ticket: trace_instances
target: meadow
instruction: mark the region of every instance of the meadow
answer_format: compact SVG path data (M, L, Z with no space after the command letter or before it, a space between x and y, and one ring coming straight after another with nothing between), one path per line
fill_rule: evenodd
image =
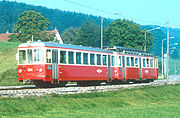
M11 85L18 85L19 83L17 81L17 62L16 60L17 46L21 43L13 42L0 41L0 86Z
M37 97L15 98L0 98L0 111L1 117L17 117L32 118L36 117L40 118L53 117L82 118L102 118L100 117L107 118L121 118L119 117L126 118L179 118L180 114L180 84L175 85L163 86L150 87L146 87L135 89L136 88L130 89L122 89L118 91L108 92L79 94L71 95L66 95L60 96L55 94L47 95L43 97Z

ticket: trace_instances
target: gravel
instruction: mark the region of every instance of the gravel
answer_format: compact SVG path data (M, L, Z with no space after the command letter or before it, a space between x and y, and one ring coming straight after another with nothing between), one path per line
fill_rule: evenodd
M159 86L167 84L163 81L155 81L157 82L146 83L136 84L132 84L114 85L109 85L97 86L79 87L68 87L50 88L45 88L27 89L9 90L0 90L0 97L10 97L14 98L21 97L19 98L34 96L44 96L48 94L55 94L59 95L70 94L84 93L99 92L113 91L117 91L121 89L126 89L137 88L147 86ZM169 84L173 84L180 83L179 81L174 81L176 82L169 82Z

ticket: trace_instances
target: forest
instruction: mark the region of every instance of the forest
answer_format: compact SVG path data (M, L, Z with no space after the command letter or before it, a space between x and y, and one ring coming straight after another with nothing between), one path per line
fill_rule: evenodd
M76 32L75 30L79 28L83 29L82 25L83 26L84 26L88 25L85 23L93 21L94 28L95 32L100 33L101 18L103 17L79 13L74 12L64 11L57 9L51 9L44 7L40 6L28 5L23 3L11 2L4 0L0 2L0 33L6 33L7 31L17 33L13 31L13 28L16 23L18 19L19 14L23 13L25 11L35 11L42 14L43 16L49 20L50 24L47 30L53 30L57 28L61 35L65 37L68 36L63 34L71 32L71 31ZM162 29L160 30L155 30L151 32L152 36L153 45L149 52L151 52L158 56L161 56L161 45L162 40L166 38L166 27L164 26L160 28ZM180 45L179 37L180 39L180 29L176 29L170 28L170 38L171 36L175 37L174 39L169 42L171 43L179 43ZM105 29L115 20L113 19L108 19L104 18L104 29ZM147 30L160 26L154 25L140 25L142 30ZM98 39L98 44L96 41L91 44L91 46L96 47L100 47L99 45L99 41ZM99 34L94 37L100 39L100 35ZM68 39L67 42L65 41L66 43L70 43ZM176 50L180 50L177 46ZM105 35L105 40L107 36L108 35ZM145 38L142 35L141 38ZM126 44L125 44L121 46L126 46ZM83 35L78 35L79 37ZM107 41L106 43L111 43ZM166 44L167 43L163 44L166 45ZM166 50L166 48L163 49ZM96 29L98 28L99 30Z

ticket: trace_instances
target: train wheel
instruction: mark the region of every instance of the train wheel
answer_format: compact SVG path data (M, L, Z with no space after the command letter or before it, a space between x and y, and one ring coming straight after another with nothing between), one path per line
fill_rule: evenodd
M66 81L60 81L60 85L59 83L58 86L63 87L69 82Z
M49 82L37 81L33 81L36 86L36 87L45 88L52 87L52 84Z
M97 86L101 84L101 81L78 81L77 84L79 86Z
M113 81L109 84L116 85L121 84L123 82L117 79L114 80L111 80Z

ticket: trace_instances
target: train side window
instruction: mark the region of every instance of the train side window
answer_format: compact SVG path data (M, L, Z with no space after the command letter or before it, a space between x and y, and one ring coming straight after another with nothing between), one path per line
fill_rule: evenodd
M150 59L150 67L153 68L153 59Z
M126 66L130 66L130 57L126 57Z
M144 59L143 57L143 67L146 67L146 62L145 64L146 60L145 57Z
M88 53L83 53L83 64L88 65Z
M122 58L123 57L119 56L119 66L121 66L121 62Z
M103 55L103 65L106 66L107 66L107 55Z
M115 60L113 55L112 58L112 66L115 66Z
M76 52L76 64L81 64L81 52Z
M51 51L52 50L48 49L46 51L46 63L51 63L52 56Z
M91 65L95 65L95 54L90 54L90 63Z
M60 63L62 63L66 64L66 51L60 51Z
M101 65L101 54L97 54L96 57L97 55L97 65Z
M147 63L146 67L151 67L149 66L150 62L149 64L149 59L147 57L146 65Z
M131 66L134 67L134 57L131 57Z
M74 52L70 51L68 53L68 63L70 64L74 64Z
M26 50L19 50L19 64L25 64L26 62Z
M32 50L30 49L27 50L27 56L28 62L30 65L33 61L32 54Z
M139 66L138 62L138 58L135 58L135 67L138 67Z

